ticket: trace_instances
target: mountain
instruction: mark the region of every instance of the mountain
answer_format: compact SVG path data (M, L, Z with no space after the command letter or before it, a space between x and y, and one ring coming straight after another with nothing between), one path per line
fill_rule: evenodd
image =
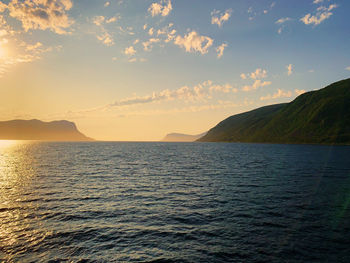
M178 133L171 133L166 135L162 140L162 141L169 142L193 142L202 137L206 134L206 133L207 132L196 135L190 135Z
M303 143L350 144L350 79L346 79L332 84L322 89L305 93L299 96L293 101L289 103L266 106L247 112L231 116L221 122L213 128L204 136L197 141L204 142L251 142L274 143Z
M35 119L31 120L20 120L0 121L0 140L36 140L59 141L89 141L94 140L87 137L77 130L75 123L64 120L59 121L45 122L38 120Z

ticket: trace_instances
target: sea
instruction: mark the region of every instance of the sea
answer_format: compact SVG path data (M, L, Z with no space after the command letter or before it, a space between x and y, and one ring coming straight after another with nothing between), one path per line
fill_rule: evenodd
M350 146L223 143L106 142L30 142L0 141L0 262L350 262Z

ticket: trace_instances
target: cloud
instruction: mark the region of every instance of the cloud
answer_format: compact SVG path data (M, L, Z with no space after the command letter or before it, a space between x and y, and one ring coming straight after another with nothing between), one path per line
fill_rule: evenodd
M103 16L95 16L93 19L93 23L98 26L102 26L103 22L105 21L105 17Z
M132 56L136 53L136 51L133 46L128 46L130 47L125 48L124 53L125 55Z
M257 68L254 72L248 73L247 74L243 73L240 74L241 79L246 80L249 76L249 78L254 80L254 83L251 85L246 85L242 87L242 90L245 91L249 91L259 89L257 88L262 87L270 85L272 83L269 81L261 81L262 78L266 78L267 76L267 72L266 70L261 68Z
M143 46L145 51L151 51L153 47L153 45L151 44L155 43L160 42L160 39L156 38L150 38L149 40L142 43Z
M313 2L314 4L318 4L323 2L323 0L314 0Z
M20 40L14 39L11 40L17 45L18 49L16 53L11 55L7 54L3 57L0 57L0 77L1 77L15 66L18 64L29 63L41 59L42 54L56 50L57 51L61 50L62 46L51 47L41 48L43 47L42 43L38 42L33 45L28 44L24 42L17 42ZM0 41L0 45L6 45L8 41Z
M255 72L250 73L250 75L249 75L251 79L257 79L266 78L267 74L267 71L263 69L259 68L258 67L255 71Z
M104 32L100 35L96 36L99 41L100 41L107 46L111 46L114 45L114 41L112 36L107 32Z
M173 23L168 23L170 24L162 28L157 30L157 36L160 36L165 35L167 38L163 41L167 43L171 41L175 38L176 30L174 29L170 29L173 27Z
M0 13L4 12L7 8L7 5L1 2L0 3Z
M286 18L281 18L276 21L275 23L278 24L282 24L288 21L291 21L292 19L288 17L284 17Z
M333 14L331 11L332 10L338 7L336 4L332 4L327 7L321 6L316 9L316 13L313 15L310 13L307 14L299 20L302 22L306 25L308 25L312 24L316 26L323 22L323 21L327 19Z
M73 4L71 0L12 0L7 7L9 11L9 15L17 20L21 21L23 27L25 31L38 29L43 30L48 29L58 34L66 34L70 33L66 30L75 22L70 17L69 19L67 12L72 8Z
M135 33L133 31L133 27L128 27L124 28L121 26L118 27L121 32L124 33L128 34L129 35L135 35Z
M107 1L104 5L104 7L108 7L110 4L111 3Z
M238 89L237 89L233 87L229 84L224 84L226 85L210 85L209 90L211 93L216 92L221 92L225 93L234 92L234 93L238 92Z
M153 17L159 15L164 16L168 16L172 9L172 7L171 0L161 0L160 2L156 3L152 3L148 9L148 11L152 16Z
M217 54L217 58L221 58L223 55L224 50L228 45L225 43L223 43L223 44L217 47L216 50Z
M136 96L123 99L119 100L107 105L107 107L116 107L129 106L139 104L145 104L155 102L164 101L181 100L189 102L202 101L211 98L211 95L216 92L228 93L231 92L237 92L238 90L234 88L229 84L221 85L213 85L212 81L209 80L198 84L192 87L186 86L173 90L166 89L158 92L153 92L152 94L144 96Z
M252 85L246 85L242 87L242 90L245 91L250 91L255 90L261 87L267 86L272 84L272 82L270 81L261 81L259 78L257 81L256 79Z
M148 32L148 35L152 36L154 32L154 31L153 27L151 27Z
M107 46L111 46L114 45L114 41L113 37L104 26L105 23L110 24L108 23L112 23L120 19L120 16L118 15L107 19L103 16L95 16L92 20L92 21L95 25L99 27L99 29L103 32L100 34L96 35L96 38L100 41Z
M223 23L229 20L230 16L231 18L232 9L227 9L225 12L221 13L220 12L220 11L215 10L211 12L211 24L216 24L220 27L222 27Z
M346 70L350 71L350 66L349 66L345 68Z
M166 89L159 92L154 92L150 95L144 96L137 96L124 99L117 101L107 105L108 108L115 107L129 106L139 104L145 104L154 102L163 101L175 100L179 99L187 101L193 101L202 99L208 95L203 91L203 87L199 85L192 88L185 86L175 90Z
M278 91L272 95L270 95L270 94L264 97L260 97L260 100L268 100L282 98L290 97L292 96L292 92L290 91L284 91L280 89L278 89Z
M186 52L198 52L202 54L206 54L208 51L209 47L211 47L213 43L213 39L209 37L199 35L196 31L192 31L183 37L179 36L178 35L175 39L174 43L179 46L185 48Z
M167 34L173 25L173 23L168 23L170 24L162 28L157 30L157 35L160 36L158 35L163 35Z
M120 18L120 16L118 15L116 16L114 16L107 20L106 21L107 24L115 22L119 20Z
M287 74L288 76L292 75L293 71L293 66L294 65L290 64L286 66L287 70Z
M236 93L238 90L229 84L220 85L214 84L211 80L207 80L192 87L185 86L172 90L166 89L143 96L137 96L127 97L102 106L74 111L70 111L63 114L57 114L54 116L58 119L61 115L61 118L80 118L96 113L102 112L105 117L108 112L113 112L113 110L117 110L126 114L127 115L134 114L130 111L130 107L136 106L140 106L148 104L166 102L178 100L186 103L190 103L190 106L185 109L181 110L177 108L164 111L158 109L150 111L155 112L162 112L162 114L166 114L180 112L188 112L197 111L220 108L226 108L234 106L249 105L253 103L246 100L239 105L234 104L232 101L223 101L219 100L217 104L197 105L193 103L204 103L208 101L208 99L213 99L213 95L216 93L223 93L228 94L229 92ZM144 114L148 111L143 109L137 111L137 114ZM134 62L138 61L135 57L129 62Z
M36 44L32 45L28 45L26 46L26 50L29 51L34 50L42 46L42 43L38 42Z
M303 90L295 89L295 92L298 96L306 92L307 91Z

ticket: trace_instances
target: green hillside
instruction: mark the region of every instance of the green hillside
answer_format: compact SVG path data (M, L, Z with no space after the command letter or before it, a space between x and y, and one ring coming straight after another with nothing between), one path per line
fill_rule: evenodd
M210 130L207 134L198 140L204 142L226 141L227 142L260 142L283 143L331 143L350 144L350 79L346 79L332 84L320 90L305 93L299 96L293 101L289 103L266 106L255 110L229 117Z

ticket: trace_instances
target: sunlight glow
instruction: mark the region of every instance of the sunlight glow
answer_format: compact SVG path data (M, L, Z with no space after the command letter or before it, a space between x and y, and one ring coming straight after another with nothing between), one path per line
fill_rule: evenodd
M2 59L6 57L6 52L5 48L1 45L0 46L0 59Z
M8 148L9 147L14 145L18 143L18 141L14 140L0 140L0 149Z

